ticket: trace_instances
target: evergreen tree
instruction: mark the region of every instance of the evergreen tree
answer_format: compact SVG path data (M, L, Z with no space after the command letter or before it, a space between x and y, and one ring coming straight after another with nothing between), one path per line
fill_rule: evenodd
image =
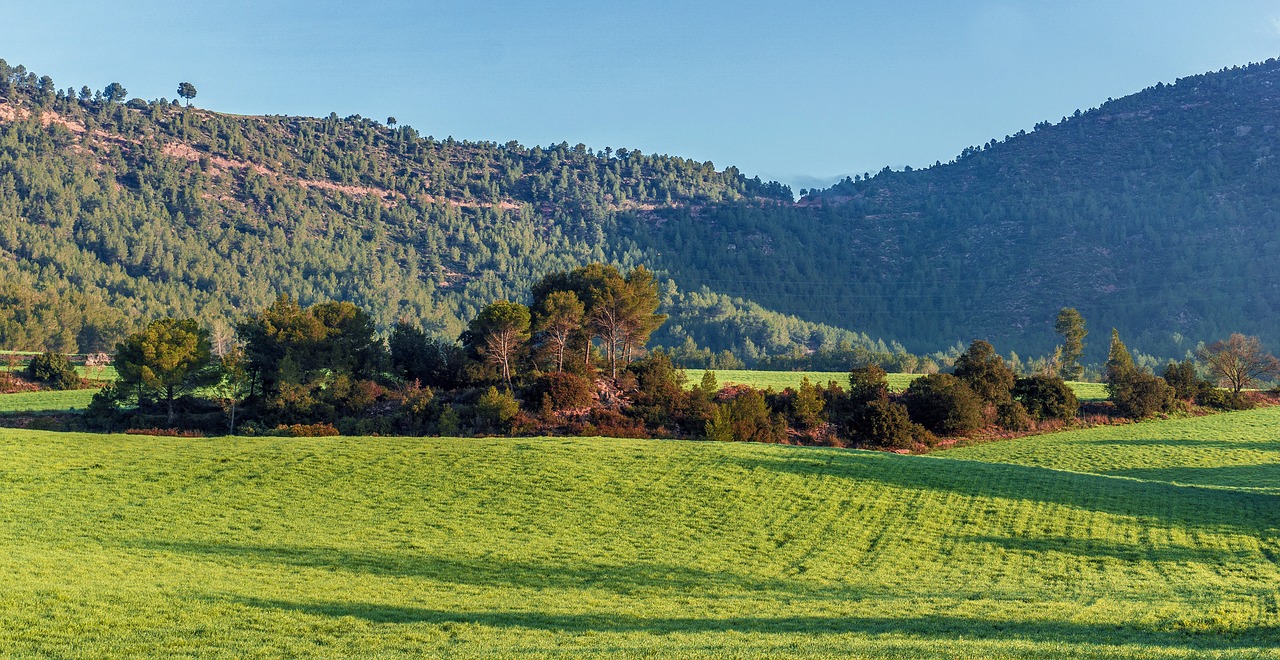
M118 346L114 360L118 375L118 388L138 393L140 406L148 400L157 399L164 402L167 411L166 424L172 424L175 416L175 401L184 395L218 382L220 374L213 359L208 331L200 327L195 320L166 318L149 323L142 331L130 335Z
M1055 332L1063 336L1063 342L1060 355L1059 374L1064 380L1077 380L1083 372L1083 367L1078 363L1084 352L1084 338L1088 335L1083 316L1074 308L1063 308L1058 314L1055 325Z

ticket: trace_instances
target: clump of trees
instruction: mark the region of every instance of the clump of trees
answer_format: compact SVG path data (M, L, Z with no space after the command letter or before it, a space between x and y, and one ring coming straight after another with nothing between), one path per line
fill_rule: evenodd
M31 381L44 384L53 390L64 390L77 389L83 386L83 381L76 371L74 366L65 355L52 352L46 352L32 358L24 372L25 377Z
M290 435L553 434L692 438L909 450L937 445L939 439L1057 427L1075 417L1081 407L1056 361L1035 374L1020 377L989 341L978 340L956 350L952 373L923 374L901 392L890 391L886 371L875 363L851 367L846 383L802 383L777 393L740 386L720 387L712 370L692 385L667 351L647 349L648 337L664 323L654 276L641 266L624 273L611 265L592 264L547 275L530 289L530 304L500 299L480 308L456 341L433 336L406 318L382 338L370 314L350 302L322 302L305 307L286 295L235 325L235 335L218 337L191 319L158 319L117 344L115 360L120 379L95 397L89 422L104 427L152 429L175 426L211 431ZM1240 391L1215 389L1190 360L1166 365L1162 378L1137 365L1114 330L1105 379L1115 412L1138 419L1196 402L1222 408L1244 406ZM1253 343L1234 339L1202 350L1219 364L1269 364ZM1272 372L1254 366L1253 379Z

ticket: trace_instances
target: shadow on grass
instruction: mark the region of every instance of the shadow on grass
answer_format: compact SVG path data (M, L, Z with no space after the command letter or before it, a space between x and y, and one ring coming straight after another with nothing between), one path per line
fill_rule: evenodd
M1053 621L1007 621L948 615L929 615L912 617L768 616L718 618L692 617L642 617L618 613L563 614L517 611L458 612L407 606L341 602L301 602L233 597L232 602L255 608L334 618L351 617L378 624L469 624L502 629L523 629L555 633L643 633L657 635L687 633L801 634L815 636L854 634L869 635L903 635L928 640L982 639L1021 640L1044 643L1101 644L1133 644L1153 646L1234 649L1271 645L1278 631L1272 627L1257 627L1224 634L1220 632L1192 632L1184 630Z
M873 452L825 452L814 455L795 454L787 457L757 456L734 459L746 467L773 470L807 478L834 477L856 481L974 496L1051 503L1092 511L1154 519L1163 523L1190 527L1232 529L1253 535L1280 527L1280 497L1274 494L1193 487L1055 470L1039 467L946 458L903 456Z
M651 563L610 565L576 562L570 566L514 561L503 558L447 559L421 552L355 551L318 547L273 547L190 541L151 541L132 545L150 550L229 558L253 564L265 563L394 577L410 577L440 582L475 586L536 589L599 589L619 594L672 592L685 593L749 592L784 595L791 598L859 598L865 595L861 590L842 588L816 587L790 580L752 578L735 573Z

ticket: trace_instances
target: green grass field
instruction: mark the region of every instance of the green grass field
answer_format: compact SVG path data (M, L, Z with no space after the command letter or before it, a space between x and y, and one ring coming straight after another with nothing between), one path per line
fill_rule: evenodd
M1280 417L1274 407L1245 412L1087 429L990 443L941 452L940 456L1041 467L1188 485L1250 490L1280 495Z
M714 370L718 381L721 386L728 384L748 385L760 389L772 389L779 391L787 387L797 387L806 376L812 383L825 386L829 381L835 381L847 389L849 376L847 372L789 371L735 370ZM891 389L895 391L905 390L911 381L919 376L915 374L891 373L887 377ZM695 369L686 370L688 382L692 385L699 383L705 370Z
M747 444L591 439L226 438L190 439L0 431L0 655L80 657L152 655L377 656L852 656L1224 658L1280 656L1280 473L1267 466L1280 444L1280 408L1021 439L922 456ZM1196 467L1196 487L1180 471ZM1255 472L1240 489L1244 466Z
M118 379L118 373L113 365L108 365L97 367L87 367L82 365L78 365L74 367L81 377L104 381L113 381ZM8 364L0 364L0 372L4 372L9 370ZM24 371L26 367L20 366L15 369L16 372Z
M8 394L0 394L0 413L78 410L82 410L88 406L97 389L82 389L80 390L24 392Z
M722 385L731 383L751 386L760 389L773 389L779 391L787 387L798 387L804 377L809 378L810 382L822 385L834 380L843 387L848 386L848 372L824 372L737 370L716 370L717 381ZM1107 395L1104 384L1072 381L1070 385L1078 397L1083 400L1099 400L1106 399ZM920 377L916 374L892 373L887 376L891 391L904 391L913 379ZM696 369L686 370L689 384L694 385L700 382L704 371Z

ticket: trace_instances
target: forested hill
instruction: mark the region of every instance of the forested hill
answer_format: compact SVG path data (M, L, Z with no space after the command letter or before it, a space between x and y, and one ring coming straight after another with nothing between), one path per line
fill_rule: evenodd
M195 316L211 323L234 321L286 292L305 304L326 299L350 300L370 309L383 328L405 317L442 336L454 339L479 307L501 297L518 297L544 273L602 260L630 267L648 259L619 229L620 223L655 222L654 209L741 203L764 207L793 203L790 189L694 160L562 143L545 147L436 139L394 122L352 117L233 116L179 105L176 101L132 99L114 82L102 91L59 89L51 79L0 62L0 348L87 350L108 347L130 327L162 315ZM658 338L666 343L750 353L782 352L813 341L885 347L865 336L790 318L705 290L686 293L667 282L664 303L673 320Z
M837 291L842 308L816 318L902 337L917 346L955 335L1022 338L1034 348L1051 343L1052 310L1071 304L1096 324L1118 327L1145 350L1175 355L1189 343L1238 331L1261 335L1274 346L1280 343L1280 63L1272 60L1157 85L1089 110L963 152L955 161L916 171L884 171L805 195L801 203L813 208L803 232L841 236L842 255L829 254L824 278L851 283ZM756 271L760 277L794 278L794 269ZM765 306L783 300L757 296Z
M440 336L455 337L479 307L501 297L518 297L542 274L596 261L649 266L663 279L663 310L672 317L654 339L666 345L731 350L748 359L846 344L882 352L931 352L979 337L1028 356L1051 351L1053 317L1063 305L1080 308L1098 338L1115 325L1134 349L1170 356L1238 330L1280 346L1280 65L1271 61L1164 84L963 152L955 161L916 171L880 171L793 199L787 187L688 159L562 143L543 147L436 139L389 120L225 115L168 101L129 99L122 87L60 89L46 77L0 63L0 347L87 350L108 346L127 329L158 315L181 315L225 324L287 292L306 304L325 299L349 300L370 309L383 328L407 316ZM1093 340L1086 358L1099 362L1107 341Z

